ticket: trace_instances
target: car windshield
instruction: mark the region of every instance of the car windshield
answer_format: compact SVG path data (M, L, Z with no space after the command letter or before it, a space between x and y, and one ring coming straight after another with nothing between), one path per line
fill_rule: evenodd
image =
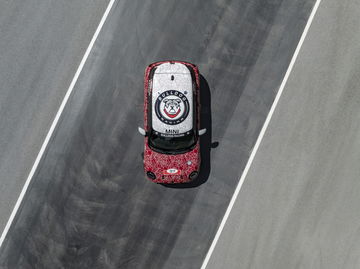
M186 134L182 136L167 136L161 135L158 133L152 130L149 136L149 144L152 149L171 154L172 153L181 153L186 152L192 149L196 142L196 137L194 131L195 130L192 130Z

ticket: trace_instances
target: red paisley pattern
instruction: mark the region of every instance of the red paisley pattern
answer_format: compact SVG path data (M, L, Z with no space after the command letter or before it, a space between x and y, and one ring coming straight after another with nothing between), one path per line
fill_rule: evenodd
M199 142L196 146L192 151L182 154L173 155L163 154L156 152L149 148L146 137L144 157L144 167L145 171L151 171L156 175L156 179L152 181L159 183L181 183L190 181L189 176L192 171L198 171L199 167L200 158L199 149ZM180 175L166 175L165 170L174 168L180 171ZM192 162L189 166L188 162Z
M199 139L194 149L186 153L174 155L163 154L153 151L148 145L148 138L145 136L144 165L145 174L148 170L156 174L156 179L151 181L158 183L182 183L190 181L189 176L192 171L199 171L200 163L200 154ZM182 63L182 64L186 65L192 69L195 75L196 84L197 104L196 108L198 117L197 124L197 128L200 129L200 106L199 102L200 98L200 85L199 72L197 67L190 63L179 61L163 61L151 64L145 69L144 90L144 125L145 131L148 131L149 126L148 125L148 98L152 89L148 86L152 84L149 78L150 73L153 68L163 63L170 62ZM175 169L180 170L180 174L176 175L168 175L164 173L168 169Z

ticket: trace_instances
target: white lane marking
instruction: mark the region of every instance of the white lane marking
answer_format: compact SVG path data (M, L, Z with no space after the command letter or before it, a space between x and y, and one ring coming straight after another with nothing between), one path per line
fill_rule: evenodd
M25 194L36 170L41 159L52 135L61 115L68 100L71 94L81 72L89 55L98 36L106 20L115 1L116 0L110 0L110 1L105 11L95 32L83 57L77 70L69 87L54 119L45 139L37 156L34 163L20 194L12 212L4 229L1 235L0 240L0 249L2 245L12 223L21 204Z
M307 34L317 10L320 4L321 0L317 0L313 8L298 44L292 58L276 96L269 112L253 149L250 156L248 161L241 176L238 184L228 206L224 216L219 227L211 245L203 262L201 269L205 269L208 263L217 243L232 209L235 202L254 159L260 144L263 138L270 121L283 91L298 55Z

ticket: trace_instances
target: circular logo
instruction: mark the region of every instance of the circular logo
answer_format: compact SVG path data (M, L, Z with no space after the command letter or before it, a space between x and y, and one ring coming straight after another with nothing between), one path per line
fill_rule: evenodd
M184 121L187 117L189 113L189 103L187 97L182 93L178 91L174 90L169 90L164 92L159 95L155 102L155 112L160 121L167 124L171 125L175 125L180 123Z
M172 168L171 169L167 169L166 172L170 174L174 174L178 173L178 169Z

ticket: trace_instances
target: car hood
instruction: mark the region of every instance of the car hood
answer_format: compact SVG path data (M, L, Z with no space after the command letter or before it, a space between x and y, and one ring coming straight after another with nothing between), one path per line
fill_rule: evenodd
M160 153L153 150L148 146L148 143L145 143L144 159L144 163L145 173L149 171L153 172L156 176L155 182L165 183L170 182L185 182L189 181L189 175L192 171L199 170L200 161L199 140L195 147L190 151L185 153L173 155Z

